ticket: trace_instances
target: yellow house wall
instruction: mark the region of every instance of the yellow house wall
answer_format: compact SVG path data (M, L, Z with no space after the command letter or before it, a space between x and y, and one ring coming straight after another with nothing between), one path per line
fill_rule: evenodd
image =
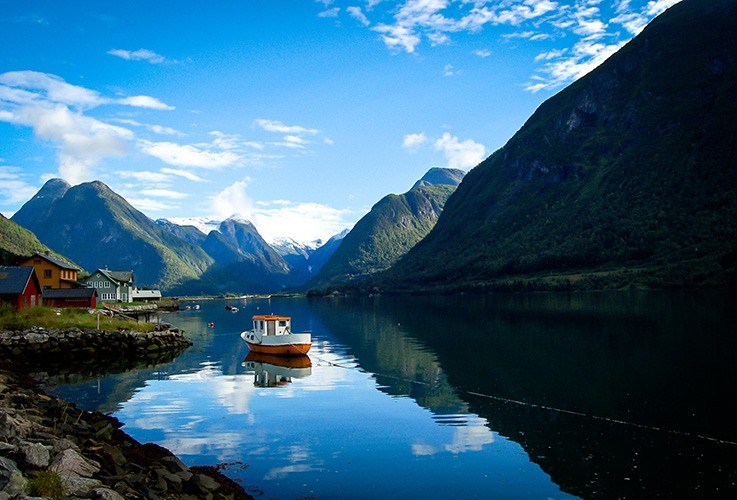
M77 281L77 271L62 269L43 259L32 258L21 264L24 266L33 266L37 275L42 290L48 288L72 288L71 284L61 280L64 279ZM46 277L46 271L50 271L50 277ZM40 263L35 262L40 259Z

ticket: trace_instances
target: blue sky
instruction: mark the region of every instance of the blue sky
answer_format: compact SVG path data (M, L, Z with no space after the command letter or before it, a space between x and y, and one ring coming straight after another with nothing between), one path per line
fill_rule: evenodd
M0 212L10 216L50 178L61 177L74 184L99 178L151 218L210 217L221 220L234 213L253 221L268 241L282 235L301 241L326 238L353 224L387 193L403 193L433 165L470 169L505 143L543 101L603 61L676 0L478 0L298 0L107 2L8 0L0 11Z

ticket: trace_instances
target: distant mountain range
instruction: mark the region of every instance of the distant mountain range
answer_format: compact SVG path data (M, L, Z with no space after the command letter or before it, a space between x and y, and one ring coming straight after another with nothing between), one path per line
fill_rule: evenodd
M51 179L9 220L0 220L0 250L8 261L16 256L53 249L90 271L103 267L134 272L136 283L145 286L156 286L171 294L269 293L287 289L298 290L329 262L349 232L343 232L324 243L306 244L283 238L269 246L251 222L237 217L218 222L208 219L177 219L180 224L164 219L153 221L130 205L127 201L100 181L89 182L72 187L61 179ZM412 192L416 192L409 201L416 211L429 217L424 225L437 219L437 211L447 197L459 172L449 170L445 175L434 168ZM374 249L383 255L371 261L379 262L397 249L374 245ZM413 242L407 239L399 249L403 253Z
M448 198L463 178L465 172L457 169L433 168L426 174L406 193L399 195L388 195L380 200L354 227L345 237L336 251L307 285L310 289L324 289L336 285L364 279L372 274L388 269L429 233L437 221Z
M527 290L596 288L722 286L734 281L737 264L737 60L737 3L733 0L683 0L650 23L643 32L596 69L544 103L506 145L470 172L449 200L434 230L374 284L387 291Z

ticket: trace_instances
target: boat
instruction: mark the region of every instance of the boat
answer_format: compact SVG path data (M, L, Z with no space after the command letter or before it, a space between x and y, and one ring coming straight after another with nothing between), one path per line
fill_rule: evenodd
M292 379L303 378L311 375L311 360L307 355L289 356L289 357L252 352L248 353L244 361L244 365L247 370L254 372L254 385L260 387L280 387L292 382Z
M253 315L253 329L241 333L241 337L246 343L251 351L261 353L288 356L305 355L311 347L311 333L291 333L291 316L270 315Z
M240 310L236 307L237 306L227 305L226 304L225 309L230 311L233 312L237 312Z

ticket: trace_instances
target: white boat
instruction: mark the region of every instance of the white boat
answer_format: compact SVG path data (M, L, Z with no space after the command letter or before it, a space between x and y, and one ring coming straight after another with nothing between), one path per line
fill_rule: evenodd
M287 316L271 315L254 315L253 320L253 329L241 333L241 338L248 344L250 351L268 354L293 356L298 355L305 355L311 347L311 333L291 333L291 318Z

